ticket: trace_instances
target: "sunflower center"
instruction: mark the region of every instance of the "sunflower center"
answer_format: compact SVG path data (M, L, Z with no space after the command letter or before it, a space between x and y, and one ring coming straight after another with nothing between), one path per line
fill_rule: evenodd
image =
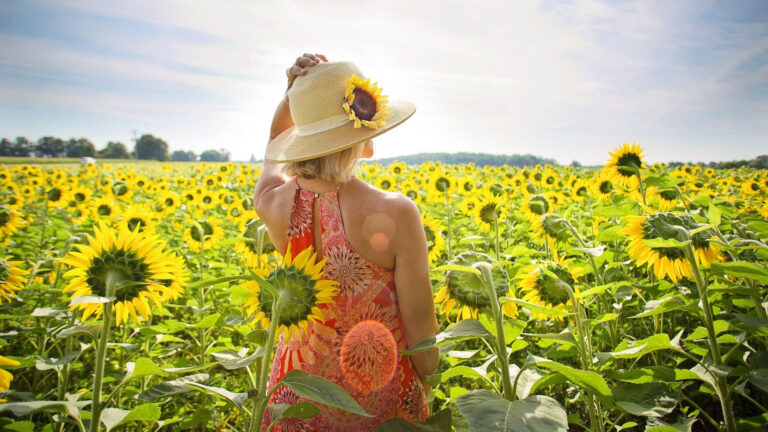
M213 228L209 222L205 221L198 221L198 223L202 229L202 234L200 229L196 226L192 226L190 234L193 239L198 242L202 243L206 237L210 237L213 233Z
M113 191L116 197L117 196L121 196L125 195L128 191L128 189L127 185L123 182L117 182L113 187Z
M435 188L440 192L446 192L450 187L450 180L446 178L441 176L441 177L437 178L435 182Z
M629 152L619 157L617 161L617 169L620 174L625 177L631 177L635 175L634 167L638 169L642 166L642 161L639 155Z
M53 187L55 188L50 189L47 194L47 198L49 201L56 202L60 200L62 196L62 192L59 188Z
M659 194L664 200L669 201L675 201L677 197L677 195L676 191L672 190L663 190L659 192Z
M537 181L541 181L541 180L543 176L541 173L538 172L534 174L533 178Z
M587 188L583 186L580 186L576 191L576 195L578 196L582 196L582 197L587 195Z
M407 189L406 196L408 196L411 200L415 200L418 198L418 194L415 190L411 189L409 189L408 191Z
M359 119L368 121L372 119L376 113L376 100L365 90L358 88L353 89L354 99L350 107Z
M119 282L124 284L128 282L146 282L149 277L149 267L142 259L138 257L135 251L127 251L123 249L117 249L110 251L102 251L100 255L93 258L87 272L87 283L95 295L106 296L106 279L109 272L117 273ZM131 300L137 297L139 292L145 290L145 285L131 284L117 288L115 295L118 301Z
M294 265L287 268L279 268L274 271L268 276L267 280L281 292L281 295L288 295L289 299L285 302L282 310L280 316L279 324L286 326L295 325L304 320L311 314L312 308L316 306L317 302L315 287L316 282L311 279L310 275L299 271ZM273 298L266 290L260 290L259 295L259 301L263 312L269 316L271 314Z
M173 207L175 203L173 199L171 198L166 198L164 202L164 203L166 206L167 207Z
M147 225L146 221L139 217L131 217L127 222L128 229L132 231L138 226L141 227L138 229L142 232Z
M111 214L112 210L111 206L110 206L106 204L102 204L98 206L97 211L100 216L108 216Z
M546 183L550 185L554 184L555 180L555 178L551 176L548 176L545 181Z
M391 182L390 181L385 179L385 180L382 181L381 186L383 189L388 190L389 190L391 186Z
M85 201L85 194L82 193L82 192L78 192L74 194L74 197L76 201Z
M212 202L212 198L209 196L204 196L202 200L203 203L206 204L210 204Z
M606 180L607 181L602 181L599 186L599 189L601 193L606 194L610 193L613 189L612 183L611 182Z
M0 209L0 227L4 227L10 220L10 212L4 207Z

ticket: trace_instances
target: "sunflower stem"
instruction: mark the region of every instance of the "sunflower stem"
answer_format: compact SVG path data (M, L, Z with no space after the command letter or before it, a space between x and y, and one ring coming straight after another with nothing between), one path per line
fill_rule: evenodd
M575 297L575 293L571 287L564 283L563 289L565 289L570 297L574 310L573 316L577 328L578 334L577 339L582 369L589 372L592 359L591 343L591 339L585 328L583 321L586 316L583 312L581 305ZM600 420L599 414L601 410L599 403L592 392L585 390L588 410L590 419L590 430L595 430L604 431L603 423Z
M445 197L446 219L447 224L446 234L447 256L447 260L451 260L453 258L451 245L452 237L451 233L452 229L451 223L452 217L452 208L449 203L448 195L446 193Z
M503 328L504 320L500 305L497 297L492 275L492 266L487 263L477 263L476 266L481 272L481 277L487 289L491 305L496 329L497 357L500 363L502 376L502 386L504 398L510 401L514 401L514 395L512 392L512 383L509 370L509 365Z
M632 163L632 167L636 176L637 176L639 184L639 188L640 190L643 203L643 205L647 205L646 200L646 191L644 187L643 180L638 167L633 164Z
M89 431L96 432L99 430L100 420L103 408L101 398L106 352L111 327L112 301L103 304L102 326L101 333L97 349L97 354L95 360L95 372L92 403L92 416ZM109 270L106 275L105 286L106 284L106 297L113 297L116 285L120 277L118 273Z
M273 347L277 329L282 309L282 302L283 296L278 296L274 300L272 304L270 323L265 344L265 351L261 366L261 370L258 378L259 382L258 391L254 402L255 410L251 417L251 421L249 427L249 432L255 432L260 426L268 401L268 396L266 395L267 375L269 369L272 363Z
M722 366L722 360L716 334L714 328L712 310L707 297L707 287L702 277L696 261L693 249L691 243L687 243L685 250L686 257L691 264L700 300L700 305L704 313L704 319L713 360L716 366ZM713 375L716 385L716 391L719 397L726 429L730 432L735 432L737 428L731 402L731 393L728 388L727 377Z
M498 219L497 217L494 217L495 240L495 257L498 262L500 259L500 247Z
M565 221L566 225L573 234L582 247L586 249L588 247L577 231L568 220L564 219L562 220ZM595 276L599 284L603 286L604 282L602 275L599 271L595 262L594 258L591 254L587 253L594 271L595 272Z

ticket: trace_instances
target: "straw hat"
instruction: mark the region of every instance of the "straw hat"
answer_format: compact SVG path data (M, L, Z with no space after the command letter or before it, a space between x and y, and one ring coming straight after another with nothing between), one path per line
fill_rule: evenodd
M307 69L307 73L296 78L288 94L290 109L294 125L272 140L267 147L266 159L276 162L295 162L319 157L340 151L366 141L391 129L409 118L416 111L413 103L402 101L388 101L374 83L369 82L352 62L322 62Z

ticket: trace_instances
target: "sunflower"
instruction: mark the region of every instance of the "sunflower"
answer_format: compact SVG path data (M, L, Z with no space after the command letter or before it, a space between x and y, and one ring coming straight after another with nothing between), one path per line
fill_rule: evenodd
M0 241L4 241L10 238L20 228L26 226L26 221L22 218L22 214L15 210L5 205L0 205Z
M241 235L245 240L239 241L235 244L235 250L245 259L247 267L254 269L261 268L266 261L265 255L276 251L271 242L268 233L264 231L262 249L259 251L258 239L259 241L259 228L264 225L259 218L255 217L241 223L240 229Z
M96 200L91 207L91 218L94 220L98 220L101 218L111 219L117 217L120 213L120 209L117 202L110 196L106 197L102 197Z
M690 262L686 259L684 249L672 247L649 247L644 241L660 238L665 239L676 239L676 227L682 227L688 229L695 229L698 225L690 215L685 214L679 215L672 213L655 213L650 215L635 215L625 216L630 225L620 232L628 235L630 243L628 250L630 257L636 261L636 266L640 267L647 263L648 267L652 267L657 278L661 280L668 275L675 282L684 276L692 277L692 268ZM708 267L711 263L719 260L719 249L709 244L710 232L706 230L693 235L691 243L696 261L703 267Z
M324 304L332 303L337 290L338 283L332 280L324 279L323 267L327 259L316 262L316 254L308 247L292 258L290 244L283 258L283 264L269 272L263 268L254 271L278 290L281 297L286 296L281 302L283 306L279 318L277 334L284 334L287 342L295 336L301 338L311 322L323 322L325 318L320 306ZM270 328L273 302L277 299L266 290L262 290L256 280L244 283L250 298L245 302L246 313L251 316L254 323L260 323L263 329Z
M447 316L456 309L457 314L456 318L457 322L462 319L477 318L479 311L487 309L491 307L488 289L479 276L471 273L455 271L447 271L445 275L445 286L439 289L435 298L435 303L439 305L439 312ZM455 257L449 264L468 266L482 262L494 264L494 259L486 254L473 251L465 251ZM509 277L506 271L501 267L494 267L492 271L493 284L497 296L513 296L509 284ZM515 313L514 303L503 304L503 311L509 316Z
M354 74L347 81L347 85L343 107L350 120L354 120L354 127L357 128L364 126L375 129L386 124L386 118L389 112L387 106L388 100L387 96L381 94L381 90L376 83L371 83L369 78L362 80Z
M537 218L533 218L531 225L531 231L534 235L534 240L541 244L545 244L556 253L556 243L566 243L569 237L569 232L564 220L556 214L549 213Z
M174 212L181 204L181 199L179 195L174 192L169 191L162 194L157 204L157 208L159 212L163 215L167 215Z
M506 215L505 206L502 206L502 199L488 192L484 191L478 198L478 203L473 209L473 215L476 222L479 227L487 231L493 230L495 224Z
M655 204L655 208L664 211L674 208L679 203L679 197L675 189L664 188L660 189L652 186L648 188L647 197L649 203Z
M395 190L396 182L394 178L388 175L383 175L378 178L376 182L376 186L380 189L386 191L391 191Z
M115 199L125 202L131 202L134 192L134 191L125 181L121 180L116 182L112 185L111 192Z
M439 220L433 218L426 212L421 212L421 218L427 240L429 265L433 265L441 255L445 248L445 241L442 233L447 229Z
M474 194L465 197L459 204L459 209L461 213L471 218L475 217L474 216L474 210L479 203L477 196Z
M629 143L623 143L620 147L610 154L611 157L605 167L606 172L610 177L627 186L635 186L638 180L635 173L635 169L639 171L646 166L643 159L642 148L634 143L630 147Z
M10 384L13 379L13 375L9 372L1 368L0 369L0 392L7 392L10 387ZM0 366L19 366L20 362L10 359L0 355ZM0 399L0 403L5 402L5 399Z
M575 284L575 278L563 261L545 261L524 267L517 277L519 291L522 300L548 308L566 312L570 311L573 305L568 287L578 293L579 291ZM545 320L550 317L542 312L530 311L531 318L538 320ZM564 316L553 316L554 319L562 321Z
M430 177L428 181L428 196L433 198L436 201L442 201L443 196L450 194L453 188L453 183L450 176L440 170L436 170Z
M91 197L93 193L91 189L85 187L79 186L75 186L71 191L70 195L70 199L74 201L78 204L84 204L90 201Z
M0 305L2 302L3 297L9 304L11 301L11 297L15 297L15 292L22 290L27 282L27 278L23 277L29 273L29 270L24 270L19 267L22 261L12 261L10 256L6 256L5 258L0 258Z
M211 217L205 217L197 220L187 225L183 235L182 241L186 243L191 250L196 253L210 248L214 246L222 239L224 234L222 228L220 227L221 223L218 219Z
M389 171L393 176L398 177L404 175L407 167L405 162L398 161L394 161L390 167L389 166Z
M401 184L400 189L401 193L409 198L416 203L420 203L422 200L421 193L420 189L416 183L410 180L409 180Z
M94 236L87 235L88 245L74 245L79 251L70 251L61 262L71 267L64 275L69 281L63 292L71 292L71 298L92 295L106 297L110 295L114 297L115 326L127 321L129 316L140 326L139 316L145 319L152 315L150 300L161 310L164 297L173 297L181 284L185 282L179 267L179 261L164 250L165 242L161 241L154 235L128 230L125 226L119 227L117 231L100 222L98 227L94 227ZM81 320L85 321L91 315L98 317L103 313L104 308L102 303L80 303L71 306L71 309L79 309L84 312ZM107 280L110 276L118 280L113 293L107 293ZM172 289L167 286L178 285Z
M47 204L51 207L58 208L62 208L67 206L69 199L68 190L62 186L52 186L45 189L45 197Z
M541 216L547 213L549 213L553 206L550 203L549 199L543 195L533 195L523 200L523 204L522 209L525 216L532 221Z
M591 180L591 192L593 196L597 197L602 200L607 200L614 194L615 190L613 183L610 177L605 175L601 175Z
M138 204L139 205L134 205L127 209L120 217L120 224L126 226L130 232L138 227L138 232L154 232L157 221L156 223L155 213L150 210L146 205Z

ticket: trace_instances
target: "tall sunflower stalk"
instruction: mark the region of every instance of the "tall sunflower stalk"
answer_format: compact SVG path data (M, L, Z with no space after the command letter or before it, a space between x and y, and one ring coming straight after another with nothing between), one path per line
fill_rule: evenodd
M63 275L70 280L64 291L73 293L69 309L82 311L81 322L93 315L102 318L100 335L96 341L96 355L94 361L93 393L90 432L99 431L101 416L104 408L114 395L114 391L103 401L102 392L107 347L113 322L116 327L127 323L130 317L138 326L152 314L150 301L160 308L165 300L176 293L185 282L182 269L176 266L173 257L164 250L165 244L153 235L140 233L137 226L133 231L122 225L117 231L101 222L94 230L94 236L87 235L89 245L75 245L79 251L70 251L61 262L72 268Z

